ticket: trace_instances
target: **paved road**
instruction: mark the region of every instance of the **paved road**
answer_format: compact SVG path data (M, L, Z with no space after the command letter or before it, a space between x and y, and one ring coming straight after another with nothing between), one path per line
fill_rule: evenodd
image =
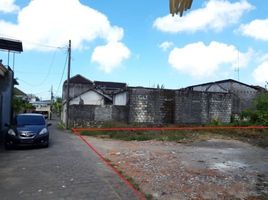
M50 127L51 137L51 144L49 148L27 148L8 151L0 150L0 199L3 200L28 200L32 199L37 200L51 200L55 199L60 200L80 200L103 199L107 200L118 199L139 199L135 195L132 190L127 187L110 169L105 166L93 152L89 150L85 144L76 136L70 133L58 130L56 127L56 122L52 122L54 126Z

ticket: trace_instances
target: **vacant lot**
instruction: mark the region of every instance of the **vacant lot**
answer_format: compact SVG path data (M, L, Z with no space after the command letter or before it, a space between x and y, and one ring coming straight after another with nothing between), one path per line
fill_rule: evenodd
M93 137L85 136L89 142L99 150L105 157L128 177L134 180L143 192L154 199L169 200L174 199L245 199L249 200L258 199L268 199L268 147L258 147L248 143L224 137L215 137L211 136L196 140L179 141L158 141L154 140L140 141L124 141L111 139L104 137Z

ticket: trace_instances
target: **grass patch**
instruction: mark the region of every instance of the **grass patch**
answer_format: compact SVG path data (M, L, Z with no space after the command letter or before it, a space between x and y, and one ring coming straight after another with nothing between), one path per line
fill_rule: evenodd
M133 140L140 141L152 140L167 141L173 141L185 143L190 142L211 139L211 138L226 139L233 139L238 140L262 147L268 147L268 129L248 129L250 130L244 129L229 129L225 130L221 129L215 129L213 130L192 130L160 131L82 131L81 134L84 135L97 137L104 138L108 138L129 141Z

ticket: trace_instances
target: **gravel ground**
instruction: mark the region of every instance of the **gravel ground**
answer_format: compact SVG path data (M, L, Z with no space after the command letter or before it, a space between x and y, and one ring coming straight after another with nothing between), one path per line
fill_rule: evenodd
M260 199L268 199L268 149L259 148L246 143L234 140L212 139L185 144L173 142L149 141L122 141L107 139L90 137L86 137L89 142L94 146L108 159L129 177L132 177L144 193L152 195L153 199L166 200L211 199L222 199L226 200L237 199L255 200Z

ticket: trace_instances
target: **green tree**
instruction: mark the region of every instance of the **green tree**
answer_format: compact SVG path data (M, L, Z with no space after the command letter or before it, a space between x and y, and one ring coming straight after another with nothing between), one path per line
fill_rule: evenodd
M35 109L34 108L34 106L26 101L22 99L15 96L13 96L12 103L13 113L16 114L27 111Z
M56 101L53 102L52 107L52 111L58 113L60 113L62 108L62 98L58 97L57 96Z
M254 102L254 108L247 110L242 113L242 116L248 118L251 123L256 124L268 125L268 92L264 92L257 96L257 97Z

